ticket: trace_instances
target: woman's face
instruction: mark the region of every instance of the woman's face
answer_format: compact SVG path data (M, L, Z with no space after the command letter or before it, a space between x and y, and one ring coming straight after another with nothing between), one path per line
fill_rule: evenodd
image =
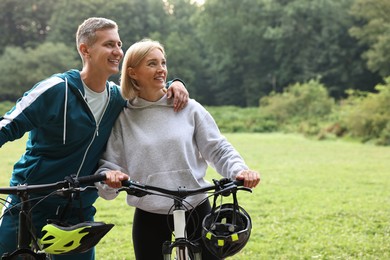
M161 88L165 88L166 81L167 75L168 69L167 71L166 60L164 54L159 49L155 48L141 61L139 65L130 72L130 77L136 80L138 86L142 89L152 89L160 90Z

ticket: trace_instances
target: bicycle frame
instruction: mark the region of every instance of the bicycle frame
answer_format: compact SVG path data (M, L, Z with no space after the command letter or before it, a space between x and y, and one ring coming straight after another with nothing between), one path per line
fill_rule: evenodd
M182 200L174 200L174 206L173 215L174 229L173 234L174 232L175 242L167 241L165 242L162 249L164 260L171 260L172 250L176 247L176 260L184 260L189 259L189 253L192 253L193 260L201 260L201 249L199 244L191 242L192 241L187 240L186 227L186 219L185 214L186 212L184 206L183 208Z
M4 253L1 257L2 260L11 260L18 256L30 257L40 260L45 260L47 255L44 252L40 251L36 242L36 238L31 231L32 227L29 218L31 218L31 204L29 198L30 194L58 190L68 191L72 189L78 188L80 184L85 184L97 182L105 180L105 175L93 175L77 178L72 178L70 177L63 181L55 182L57 183L34 185L22 185L4 188L0 188L0 194L10 194L17 195L21 201L21 208L19 212L19 225L17 249L13 252Z
M201 249L200 245L187 239L186 230L186 219L185 215L186 211L183 202L186 197L207 192L213 190L215 191L213 195L221 194L223 196L227 196L238 189L242 190L251 191L251 189L238 186L243 186L243 181L233 181L226 178L219 180L213 180L214 184L209 186L196 189L189 189L180 187L176 190L166 189L160 187L145 185L132 181L123 181L121 186L124 186L117 191L125 191L130 195L141 197L147 195L155 195L159 196L158 192L171 197L174 201L173 217L174 225L174 229L173 231L175 239L173 242L169 241L164 242L162 251L164 260L170 260L172 256L172 250L176 247L176 260L201 260Z

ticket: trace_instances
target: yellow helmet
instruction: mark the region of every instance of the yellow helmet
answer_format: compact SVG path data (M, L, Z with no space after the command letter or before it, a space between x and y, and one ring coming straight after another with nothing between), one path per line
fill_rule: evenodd
M69 254L86 252L97 244L105 234L109 232L114 225L112 224L106 224L103 222L83 222L75 225L68 226L63 223L49 223L42 228L42 237L40 240L41 249L47 253L52 254Z

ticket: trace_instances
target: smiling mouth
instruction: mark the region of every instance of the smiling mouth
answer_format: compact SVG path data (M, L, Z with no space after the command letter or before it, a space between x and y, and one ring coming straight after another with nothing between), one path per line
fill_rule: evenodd
M115 59L109 59L109 62L113 63L117 65L119 65L119 60Z
M164 77L156 77L155 80L161 81L165 81Z

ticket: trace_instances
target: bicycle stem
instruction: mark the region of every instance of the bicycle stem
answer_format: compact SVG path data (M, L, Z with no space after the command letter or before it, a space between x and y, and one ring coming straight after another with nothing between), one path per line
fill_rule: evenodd
M24 223L27 225L21 225L18 232L18 248L28 248L31 238L30 232L29 230L30 224L27 218L26 214L30 209L30 204L28 198L27 192L23 192L19 195L22 202L21 209L19 213L19 223Z

